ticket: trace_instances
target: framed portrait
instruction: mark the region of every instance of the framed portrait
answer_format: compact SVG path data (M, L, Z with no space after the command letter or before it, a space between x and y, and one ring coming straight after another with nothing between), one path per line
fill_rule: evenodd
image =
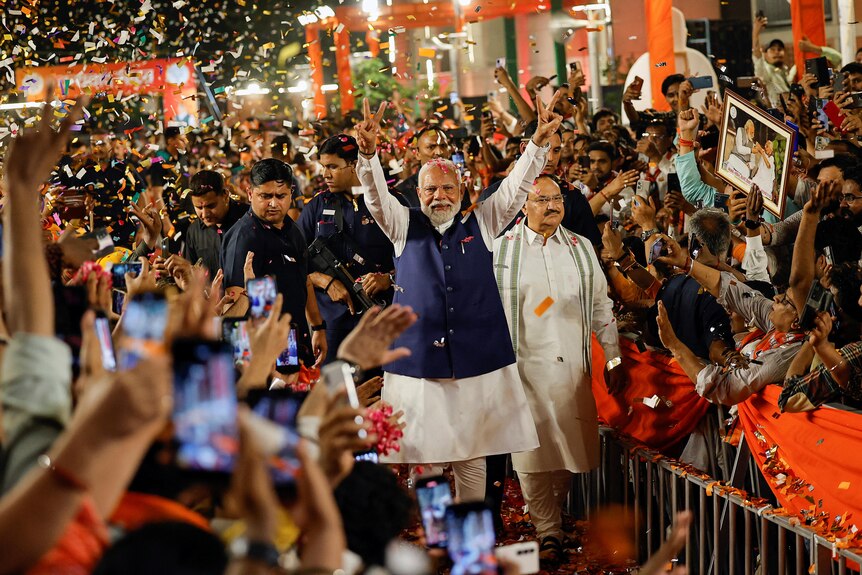
M765 209L780 218L786 202L795 133L791 128L765 111L755 107L742 97L726 89L716 162L716 175L747 194L755 189L762 194Z

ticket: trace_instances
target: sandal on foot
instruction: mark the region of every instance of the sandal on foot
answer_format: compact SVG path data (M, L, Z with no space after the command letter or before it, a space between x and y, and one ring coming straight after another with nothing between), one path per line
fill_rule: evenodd
M562 544L558 538L552 536L548 536L541 539L539 556L541 561L545 562L556 563L562 562L564 556L564 552Z

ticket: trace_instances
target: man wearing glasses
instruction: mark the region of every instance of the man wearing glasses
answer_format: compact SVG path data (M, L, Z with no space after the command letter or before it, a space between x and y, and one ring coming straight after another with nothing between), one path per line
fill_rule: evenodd
M364 292L375 300L391 303L393 291L393 246L370 214L355 170L359 149L355 139L345 134L337 134L321 143L318 154L327 190L316 195L304 208L297 223L309 247L318 239L322 239L327 247L345 266L349 274L361 285ZM334 351L358 323L363 310L351 286L333 276L333 270L324 268L313 256L309 263L309 278L314 287L320 311L325 321L328 348ZM329 360L336 359L333 352Z
M512 454L512 461L541 543L541 558L554 563L563 557L561 506L568 494L572 474L590 471L598 465L599 443L597 416L591 381L591 334L594 330L607 358L605 378L609 389L615 393L622 389L625 378L615 321L603 271L588 239L560 226L565 213L564 198L556 178L543 174L535 180L523 210L527 217L494 243L496 277L517 358L518 369L538 431L540 447L532 451Z
M655 120L648 125L637 144L636 151L648 161L649 167L642 175L643 179L656 185L659 193L659 198L663 199L667 191L667 174L675 172L674 159L676 155L668 124Z

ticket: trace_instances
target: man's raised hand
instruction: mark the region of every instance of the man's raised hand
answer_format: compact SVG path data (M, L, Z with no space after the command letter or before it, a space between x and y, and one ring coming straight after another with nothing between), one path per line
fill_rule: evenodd
M558 90L554 95L546 108L544 104L539 96L536 97L536 107L538 127L532 138L533 143L540 147L544 147L549 141L551 137L559 128L562 121L562 116L553 112L557 103L563 96L563 90Z
M356 131L360 152L367 156L373 156L376 152L377 143L382 119L387 105L386 101L382 102L377 112L372 117L370 109L370 105L366 97L363 101L363 121L356 125Z
M51 123L55 115L55 111L51 104L53 92L49 87L38 128L23 130L10 144L4 162L7 189L11 195L17 190L36 192L41 184L48 179L53 169L59 160L65 147L72 125L81 117L86 98L80 97L67 112L57 131L52 128Z

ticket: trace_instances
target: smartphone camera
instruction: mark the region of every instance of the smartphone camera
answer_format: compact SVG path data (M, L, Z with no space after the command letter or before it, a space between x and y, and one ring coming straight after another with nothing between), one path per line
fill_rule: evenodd
M662 238L658 238L653 244L651 248L649 260L649 264L653 263L660 257L667 254L666 247L666 241Z
M492 512L485 504L476 502L451 505L446 511L447 549L452 562L451 575L496 575L498 565L494 551L495 545L495 535Z
M273 448L269 462L274 485L281 495L294 494L296 479L301 465L297 455L297 448L300 438L297 429L296 419L303 397L288 390L253 390L248 397L248 403L252 411L274 425L268 426L258 426L258 431L264 433Z
M276 360L276 370L280 373L294 373L299 371L298 345L297 342L296 329L289 329L287 346L279 355Z
M246 288L250 304L250 316L254 319L261 319L268 316L274 304L277 295L277 291L274 279L268 276L248 280Z
M174 368L174 397L173 420L177 445L177 464L181 469L220 474L230 474L234 467L238 451L237 406L232 350L223 342L199 340L177 340L173 346Z
M167 324L167 303L163 294L155 293L144 293L134 298L127 303L123 319L123 339L119 359L120 370L127 370L136 366L141 359L162 354L164 350L164 337Z
M234 363L239 368L247 366L251 359L251 355L250 342L247 322L244 320L225 320L222 324L222 328L223 340L230 345L233 352Z
M416 494L426 539L426 545L430 548L444 548L447 544L446 517L446 510L453 502L449 483L445 477L441 476L422 478L416 483Z
M103 369L112 372L117 370L117 363L112 338L110 323L103 313L98 313L95 319L95 332L98 340L102 362Z
M125 262L114 264L111 270L113 290L125 292L127 288L125 274L132 274L133 277L137 277L142 271L143 266L142 262L128 261L130 262Z

